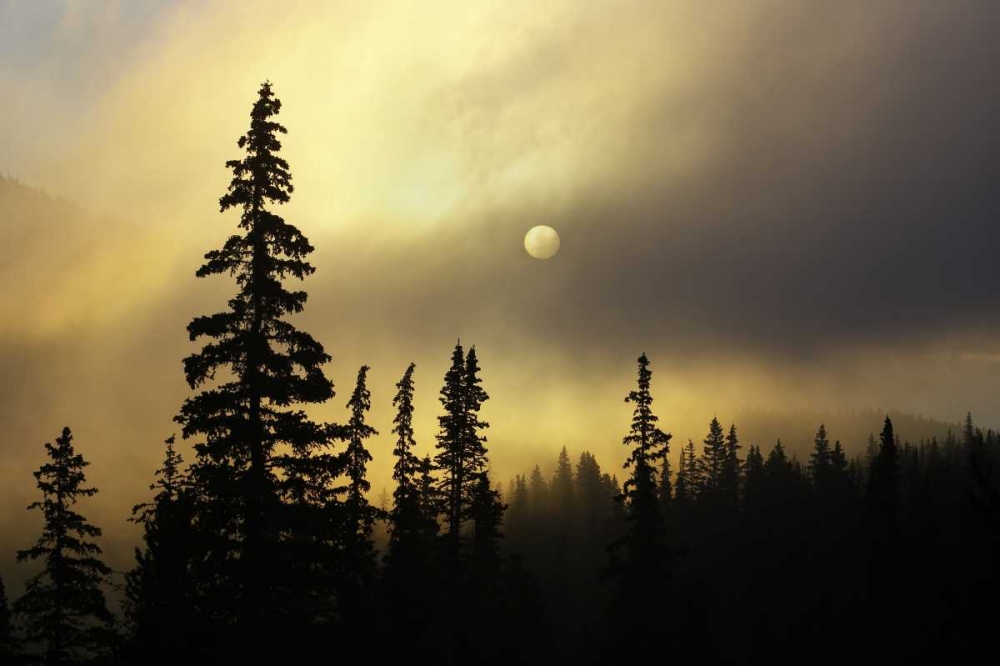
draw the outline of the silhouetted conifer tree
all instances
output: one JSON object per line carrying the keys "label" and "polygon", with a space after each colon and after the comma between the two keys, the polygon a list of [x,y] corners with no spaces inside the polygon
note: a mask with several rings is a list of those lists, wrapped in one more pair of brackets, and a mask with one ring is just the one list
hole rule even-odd
{"label": "silhouetted conifer tree", "polygon": [[676,484],[675,500],[678,507],[689,507],[693,505],[703,484],[703,480],[693,441],[689,440],[680,453],[679,467],[676,479]]}
{"label": "silhouetted conifer tree", "polygon": [[413,451],[416,445],[412,423],[413,413],[413,374],[415,366],[412,362],[396,386],[398,391],[392,402],[397,409],[393,430],[397,437],[394,455],[396,459],[393,475],[397,485],[393,495],[393,504],[390,515],[390,539],[387,561],[410,560],[417,556],[417,551],[423,550],[428,546],[421,541],[426,532],[420,498],[420,460]]}
{"label": "silhouetted conifer tree", "polygon": [[872,522],[875,538],[884,546],[888,547],[895,538],[898,527],[899,507],[899,451],[891,420],[887,415],[880,438],[881,443],[879,451],[872,464],[867,486],[868,517]]}
{"label": "silhouetted conifer tree", "polygon": [[967,448],[971,448],[974,444],[976,439],[976,431],[971,413],[972,412],[968,412],[963,422],[962,433],[962,437],[963,443]]}
{"label": "silhouetted conifer tree", "polygon": [[618,578],[617,601],[613,616],[619,623],[617,643],[624,656],[638,656],[636,641],[656,624],[654,608],[659,607],[668,582],[668,566],[664,544],[664,533],[656,485],[656,466],[669,452],[670,435],[657,427],[658,417],[653,413],[650,386],[652,373],[645,353],[637,359],[637,388],[629,393],[625,401],[634,405],[630,431],[623,439],[623,445],[628,448],[629,454],[623,466],[630,474],[617,498],[624,508],[627,527],[626,535],[609,546],[611,560],[607,573]]}
{"label": "silhouetted conifer tree", "polygon": [[656,425],[658,420],[651,407],[653,400],[650,391],[651,372],[648,358],[643,354],[637,359],[638,367],[637,389],[630,392],[625,401],[635,405],[630,432],[623,439],[623,444],[629,448],[629,454],[623,467],[631,471],[619,499],[624,505],[630,531],[616,546],[616,550],[625,549],[625,566],[642,576],[647,576],[659,566],[657,562],[660,552],[662,527],[656,488],[656,464],[669,453],[670,434],[664,432]]}
{"label": "silhouetted conifer tree", "polygon": [[477,472],[477,482],[476,489],[470,509],[470,516],[474,524],[473,543],[473,560],[481,575],[499,576],[499,556],[498,545],[502,535],[503,514],[507,507],[502,501],[499,492],[491,487],[487,472]]}
{"label": "silhouetted conifer tree", "polygon": [[372,457],[365,444],[366,440],[378,434],[377,430],[366,422],[366,414],[371,408],[371,396],[366,384],[368,366],[362,366],[359,370],[355,387],[347,404],[351,416],[345,430],[348,440],[345,456],[346,485],[339,487],[337,491],[345,496],[343,500],[345,523],[342,533],[343,542],[344,591],[343,612],[350,623],[367,618],[358,617],[366,595],[374,580],[376,564],[376,556],[372,533],[379,510],[370,504],[366,496],[372,487],[367,478],[367,466]]}
{"label": "silhouetted conifer tree", "polygon": [[103,550],[92,540],[101,536],[101,531],[73,509],[80,498],[94,496],[98,489],[86,486],[84,468],[90,464],[73,449],[71,429],[65,428],[53,444],[44,444],[51,461],[42,465],[34,474],[44,499],[33,503],[27,508],[41,510],[45,520],[42,534],[34,547],[17,551],[17,562],[44,559],[45,567],[28,580],[25,593],[14,603],[14,611],[23,621],[26,646],[32,650],[40,650],[42,659],[48,665],[80,663],[109,651],[114,641],[114,617],[108,610],[102,588],[112,571],[100,559]]}
{"label": "silhouetted conifer tree", "polygon": [[[605,507],[611,498],[605,491],[599,464],[592,453],[584,451],[580,456],[577,466],[575,478],[576,486],[576,496],[583,526],[590,539],[596,538],[603,526],[606,515]],[[525,501],[528,496],[527,488],[522,475],[522,482],[525,486]]]}
{"label": "silhouetted conifer tree", "polygon": [[[322,345],[287,321],[288,315],[301,312],[308,297],[304,291],[288,291],[282,282],[290,278],[303,279],[315,271],[305,258],[314,248],[299,230],[274,212],[273,206],[287,203],[293,190],[287,162],[278,155],[285,128],[273,120],[282,105],[265,81],[251,110],[249,131],[237,141],[245,156],[225,163],[233,175],[227,193],[220,198],[220,211],[240,210],[239,233],[229,237],[221,249],[209,252],[196,276],[231,275],[239,288],[226,311],[193,319],[187,328],[192,341],[209,338],[201,351],[186,358],[183,365],[190,388],[203,390],[186,400],[176,420],[183,425],[183,437],[200,437],[189,474],[199,497],[199,526],[214,537],[206,557],[217,566],[213,579],[223,586],[216,598],[229,606],[219,620],[228,624],[225,613],[250,621],[245,628],[252,636],[262,630],[264,618],[281,611],[283,604],[273,598],[277,587],[289,588],[290,600],[306,597],[319,583],[313,576],[290,573],[316,557],[304,557],[301,547],[329,542],[329,500],[325,488],[340,471],[340,458],[325,451],[338,434],[333,426],[313,422],[297,405],[322,403],[334,396],[333,386],[321,369],[330,359]],[[279,552],[279,540],[291,534],[297,550]],[[259,659],[261,644],[255,641],[239,641]],[[202,387],[221,375],[227,380],[210,388]]]}
{"label": "silhouetted conifer tree", "polygon": [[430,455],[426,455],[420,462],[419,471],[420,475],[419,482],[419,492],[421,511],[426,520],[425,525],[429,533],[436,536],[439,530],[437,517],[441,512],[441,495],[434,475],[435,467]]}
{"label": "silhouetted conifer tree", "polygon": [[822,494],[828,492],[830,488],[832,460],[825,425],[821,424],[814,439],[814,450],[810,455],[809,469],[813,484],[817,491]]}
{"label": "silhouetted conifer tree", "polygon": [[452,364],[445,376],[440,399],[446,413],[439,417],[440,431],[437,437],[437,454],[434,461],[442,474],[440,489],[446,526],[447,553],[450,566],[457,568],[461,550],[462,526],[468,512],[467,507],[474,481],[474,462],[468,450],[468,420],[465,395],[465,355],[461,344],[457,343],[452,354]]}
{"label": "silhouetted conifer tree", "polygon": [[830,455],[830,476],[832,488],[837,495],[842,498],[851,492],[852,481],[850,467],[844,450],[839,440],[835,442],[834,447]]}
{"label": "silhouetted conifer tree", "polygon": [[745,462],[744,499],[746,506],[755,509],[759,507],[764,490],[765,479],[764,470],[764,459],[759,447],[750,445]]}
{"label": "silhouetted conifer tree", "polygon": [[195,609],[198,605],[192,585],[199,577],[193,566],[197,562],[196,537],[190,527],[195,514],[193,498],[188,488],[188,481],[182,470],[183,458],[174,450],[175,437],[165,440],[166,452],[163,466],[155,472],[156,480],[149,487],[155,494],[151,501],[133,506],[131,521],[139,523],[143,528],[144,549],[135,548],[136,566],[126,574],[126,590],[125,609],[132,628],[130,659],[146,662],[165,662],[189,657],[193,635],[198,630]]}
{"label": "silhouetted conifer tree", "polygon": [[721,506],[731,511],[735,511],[738,507],[739,501],[741,470],[741,462],[739,456],[740,445],[735,424],[732,424],[726,437],[724,449],[724,458],[719,478],[719,489]]}
{"label": "silhouetted conifer tree", "polygon": [[532,514],[538,519],[547,513],[550,505],[549,488],[537,463],[531,473],[528,486],[529,500]]}
{"label": "silhouetted conifer tree", "polygon": [[569,524],[574,504],[572,467],[566,447],[564,445],[559,454],[555,473],[552,483],[553,506],[557,519],[565,526]]}
{"label": "silhouetted conifer tree", "polygon": [[718,508],[721,503],[722,477],[726,461],[726,450],[725,439],[722,427],[717,418],[713,418],[710,424],[710,430],[704,441],[702,455],[698,462],[699,471],[701,478],[698,493],[700,498],[711,508]]}
{"label": "silhouetted conifer tree", "polygon": [[664,456],[660,476],[660,481],[658,491],[658,495],[660,503],[661,516],[666,517],[670,511],[673,500],[673,491],[671,479],[671,469],[668,456]]}

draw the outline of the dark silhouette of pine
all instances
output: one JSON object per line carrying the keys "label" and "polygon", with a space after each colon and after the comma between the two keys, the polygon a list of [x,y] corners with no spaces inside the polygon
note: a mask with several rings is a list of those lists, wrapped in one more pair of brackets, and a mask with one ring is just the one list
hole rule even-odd
{"label": "dark silhouette of pine", "polygon": [[701,470],[697,459],[693,442],[689,439],[687,443],[681,451],[675,485],[675,504],[682,509],[688,509],[693,505],[703,484]]}
{"label": "dark silhouette of pine", "polygon": [[467,424],[464,395],[465,357],[461,344],[457,343],[452,354],[452,365],[446,373],[439,400],[444,408],[444,414],[438,417],[441,430],[437,436],[435,463],[441,473],[440,490],[445,523],[446,552],[451,567],[457,567],[461,548],[462,524],[466,514],[466,501],[470,493],[466,492],[472,478],[470,459],[466,450]]}
{"label": "dark silhouette of pine", "polygon": [[899,451],[891,420],[887,415],[880,437],[880,445],[878,453],[873,461],[867,488],[867,494],[870,507],[877,511],[880,517],[884,522],[882,527],[890,531],[897,518],[899,500],[898,496],[899,470]]}
{"label": "dark silhouette of pine", "polygon": [[397,436],[394,452],[395,462],[393,477],[397,485],[393,495],[393,504],[390,514],[390,536],[387,559],[390,570],[399,565],[408,568],[417,560],[427,557],[431,547],[427,536],[432,533],[428,525],[434,518],[422,501],[421,475],[422,471],[422,460],[414,453],[415,443],[413,425],[413,394],[414,390],[413,375],[415,365],[411,363],[396,386],[398,391],[392,402],[397,411],[394,421],[393,433]]}
{"label": "dark silhouette of pine", "polygon": [[726,444],[723,429],[718,419],[713,417],[710,426],[709,432],[704,441],[702,454],[698,461],[698,466],[700,477],[698,492],[699,497],[706,506],[713,509],[720,507],[723,502],[722,494],[723,490],[723,474],[727,459]]}
{"label": "dark silhouette of pine", "polygon": [[345,432],[348,441],[345,456],[346,485],[339,487],[336,492],[344,494],[343,559],[344,587],[343,614],[351,623],[358,616],[364,601],[365,590],[370,588],[375,577],[376,555],[372,533],[379,511],[368,502],[367,495],[371,487],[367,477],[367,466],[372,457],[365,444],[366,440],[379,433],[366,422],[366,414],[371,408],[371,396],[366,384],[368,366],[363,366],[359,369],[355,388],[347,405],[351,415]]}
{"label": "dark silhouette of pine", "polygon": [[629,433],[621,440],[629,452],[623,467],[630,471],[621,491],[615,498],[624,510],[626,525],[624,535],[609,545],[610,562],[603,573],[614,580],[610,624],[614,637],[612,648],[627,661],[645,654],[644,639],[657,625],[657,608],[667,596],[672,555],[665,546],[665,536],[656,484],[657,466],[669,453],[670,435],[657,427],[658,417],[653,413],[650,386],[652,374],[647,356],[643,352],[637,360],[637,385],[624,400],[634,405]]}
{"label": "dark silhouette of pine", "polygon": [[[339,459],[325,450],[339,433],[333,426],[313,422],[298,405],[323,403],[335,395],[333,386],[321,369],[330,359],[320,344],[286,319],[302,310],[308,297],[304,291],[289,291],[283,284],[288,278],[303,279],[315,270],[304,258],[314,250],[305,235],[274,212],[274,206],[288,202],[293,189],[287,162],[278,155],[285,128],[272,119],[282,108],[268,81],[263,83],[251,111],[249,129],[236,143],[245,156],[225,163],[233,175],[227,192],[220,199],[220,211],[239,210],[239,232],[229,237],[221,249],[209,252],[196,276],[228,275],[235,279],[237,292],[223,312],[194,318],[187,328],[192,341],[208,338],[201,351],[186,358],[183,365],[189,386],[201,391],[185,401],[176,419],[183,427],[184,438],[199,437],[190,474],[199,503],[199,527],[206,535],[206,562],[214,563],[216,573],[202,581],[221,587],[215,598],[229,607],[219,611],[222,623],[228,613],[247,621],[250,634],[257,633],[266,616],[276,614],[287,605],[274,598],[282,588],[285,596],[296,600],[309,595],[296,585],[317,585],[310,576],[291,573],[303,560],[301,552],[281,551],[279,544],[285,536],[299,544],[323,543],[327,534],[306,535],[309,530],[325,530],[328,500],[322,489],[338,471]],[[217,377],[225,380],[207,388]]]}
{"label": "dark silhouette of pine", "polygon": [[[886,416],[883,429],[880,435],[880,445],[878,453],[872,463],[866,490],[867,515],[872,531],[873,544],[878,544],[876,557],[880,559],[890,557],[896,541],[900,508],[899,465],[899,448],[890,418]],[[882,561],[879,566],[887,568],[891,566],[888,561]]]}
{"label": "dark silhouette of pine", "polygon": [[845,452],[839,440],[837,440],[830,454],[830,468],[829,472],[831,491],[840,500],[844,500],[853,492],[852,485],[853,483],[850,465]]}
{"label": "dark silhouette of pine", "polygon": [[[606,522],[606,505],[610,497],[606,493],[599,464],[593,454],[588,451],[583,451],[580,456],[577,463],[575,477],[575,493],[582,531],[586,538],[590,540],[598,540]],[[524,506],[529,506],[527,482],[522,475],[519,490],[523,495]]]}
{"label": "dark silhouette of pine", "polygon": [[764,469],[764,459],[759,447],[750,445],[744,465],[744,504],[751,509],[759,508],[761,502],[765,484]]}
{"label": "dark silhouette of pine", "polygon": [[719,493],[721,506],[733,512],[737,510],[739,503],[740,488],[742,465],[739,455],[740,446],[735,424],[732,424],[726,437],[724,448],[724,457],[719,479]]}
{"label": "dark silhouette of pine", "polygon": [[651,372],[648,359],[644,353],[638,358],[637,388],[629,393],[624,401],[635,404],[630,431],[623,439],[623,445],[629,448],[629,454],[623,466],[630,474],[618,499],[624,507],[628,528],[626,535],[612,546],[612,562],[610,571],[614,573],[619,568],[638,577],[648,577],[660,568],[662,529],[656,483],[656,466],[669,452],[670,435],[657,426],[658,418],[652,411],[653,400],[650,390]]}
{"label": "dark silhouette of pine", "polygon": [[471,517],[471,506],[478,491],[479,473],[484,472],[487,464],[485,438],[481,431],[490,425],[479,418],[479,411],[488,396],[481,386],[478,361],[474,347],[465,355],[461,344],[457,342],[452,355],[452,364],[445,376],[440,398],[445,413],[439,417],[440,431],[437,437],[435,463],[441,474],[440,485],[445,521],[445,557],[449,567],[460,568],[463,549],[463,526]]}
{"label": "dark silhouette of pine", "polygon": [[826,432],[825,425],[821,424],[814,439],[814,450],[810,455],[810,460],[808,465],[811,478],[815,488],[821,494],[826,493],[830,490],[832,471],[832,454]]}
{"label": "dark silhouette of pine", "polygon": [[98,489],[86,486],[84,468],[90,464],[74,450],[71,431],[67,426],[54,443],[44,444],[50,460],[33,473],[44,499],[32,503],[27,509],[40,509],[44,516],[44,531],[33,548],[17,551],[17,562],[44,560],[44,568],[28,580],[25,592],[14,604],[14,612],[22,621],[26,646],[39,651],[46,665],[81,663],[109,652],[114,642],[114,617],[108,610],[102,587],[112,572],[101,559],[102,549],[92,540],[101,536],[101,531],[73,509],[79,499],[94,496]]}
{"label": "dark silhouette of pine", "polygon": [[421,511],[425,519],[425,524],[429,534],[436,536],[440,528],[437,518],[442,512],[441,493],[434,475],[435,470],[434,463],[429,454],[420,461],[419,472],[419,496]]}
{"label": "dark silhouette of pine", "polygon": [[563,446],[558,456],[556,469],[551,486],[553,501],[553,507],[557,519],[565,526],[569,524],[574,504],[575,505],[573,476],[572,467],[566,447]]}
{"label": "dark silhouette of pine", "polygon": [[974,444],[976,440],[976,431],[971,413],[972,412],[968,412],[963,422],[962,431],[962,437],[964,445],[968,448],[971,448]]}
{"label": "dark silhouette of pine", "polygon": [[485,583],[494,585],[499,584],[499,540],[503,538],[502,529],[504,513],[508,506],[503,502],[499,492],[491,486],[488,473],[484,470],[477,473],[476,488],[470,509],[470,516],[474,526],[472,556],[476,574]]}
{"label": "dark silhouette of pine", "polygon": [[384,575],[388,591],[388,607],[389,633],[395,640],[390,650],[403,657],[415,652],[430,655],[435,648],[431,630],[436,602],[435,539],[438,527],[432,462],[428,456],[422,460],[414,453],[413,406],[414,383],[413,376],[415,365],[411,363],[398,383],[393,403],[396,408],[393,431],[396,436],[394,478],[397,484],[389,517],[389,541]]}
{"label": "dark silhouette of pine", "polygon": [[534,512],[541,514],[549,511],[550,505],[549,488],[541,471],[540,466],[536,464],[532,471],[528,481],[528,488],[529,504]]}
{"label": "dark silhouette of pine", "polygon": [[198,631],[196,610],[198,603],[192,582],[198,578],[195,566],[197,560],[196,537],[190,526],[195,514],[194,499],[190,491],[188,480],[182,468],[183,460],[174,447],[176,439],[172,436],[165,441],[166,451],[163,466],[155,472],[156,481],[148,488],[155,493],[151,501],[134,505],[130,520],[143,526],[144,549],[135,548],[136,566],[126,574],[125,609],[131,631],[128,654],[132,659],[146,663],[186,658],[196,650],[192,644]]}
{"label": "dark silhouette of pine", "polygon": [[670,512],[673,500],[673,485],[671,481],[671,468],[668,456],[664,456],[661,469],[658,493],[661,515],[665,517]]}

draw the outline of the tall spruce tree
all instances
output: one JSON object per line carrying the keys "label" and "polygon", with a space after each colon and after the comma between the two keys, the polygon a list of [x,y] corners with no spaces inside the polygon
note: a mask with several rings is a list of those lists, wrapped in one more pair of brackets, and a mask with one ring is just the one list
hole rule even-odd
{"label": "tall spruce tree", "polygon": [[701,491],[703,484],[703,478],[693,442],[690,438],[687,443],[681,451],[680,455],[678,472],[676,478],[675,501],[678,507],[690,508]]}
{"label": "tall spruce tree", "polygon": [[14,603],[14,613],[23,619],[25,643],[30,647],[40,649],[43,662],[49,665],[81,663],[108,652],[114,640],[114,618],[108,609],[102,587],[112,572],[101,559],[102,549],[92,540],[101,536],[101,530],[72,508],[82,498],[90,497],[98,492],[96,488],[86,486],[84,468],[90,464],[74,451],[72,434],[68,426],[54,442],[44,444],[50,460],[33,473],[44,498],[29,505],[29,510],[40,509],[44,516],[44,531],[33,548],[17,551],[17,562],[44,560],[44,568],[28,580],[25,593]]}
{"label": "tall spruce tree", "polygon": [[732,423],[725,440],[723,463],[719,478],[719,489],[721,506],[733,512],[738,508],[741,476],[741,462],[739,455],[740,446],[735,424]]}
{"label": "tall spruce tree", "polygon": [[826,432],[825,425],[821,424],[814,439],[814,451],[810,454],[809,469],[814,486],[819,493],[824,494],[828,492],[830,488],[832,459],[829,441]]}
{"label": "tall spruce tree", "polygon": [[465,358],[464,351],[459,341],[452,352],[452,363],[444,378],[444,382],[439,399],[445,411],[439,418],[440,431],[437,437],[435,464],[441,471],[440,490],[443,506],[447,545],[445,550],[452,566],[457,566],[461,547],[461,527],[466,514],[466,501],[472,473],[470,462],[465,447],[465,439],[467,435],[467,416],[465,412],[464,390]]}
{"label": "tall spruce tree", "polygon": [[[656,466],[669,452],[670,434],[664,432],[657,426],[658,418],[653,412],[650,385],[652,374],[647,356],[643,353],[637,360],[637,388],[629,393],[624,401],[634,404],[634,408],[630,431],[623,439],[623,443],[630,451],[623,467],[631,471],[618,498],[625,508],[628,532],[612,549],[612,572],[618,565],[617,558],[622,557],[621,564],[626,573],[636,575],[635,581],[654,573],[660,567],[662,529],[656,485]],[[623,550],[625,556],[618,555]]]}
{"label": "tall spruce tree", "polygon": [[[281,536],[290,532],[287,523],[294,523],[298,541],[324,541],[301,536],[303,531],[328,524],[324,519],[299,515],[326,507],[308,504],[308,498],[323,497],[323,486],[338,473],[339,458],[325,450],[339,434],[332,425],[313,422],[299,405],[323,403],[334,396],[333,384],[323,374],[322,366],[330,360],[321,344],[286,320],[288,316],[303,310],[308,295],[303,291],[289,291],[283,284],[287,278],[303,279],[315,270],[305,259],[314,249],[301,231],[274,212],[274,206],[288,202],[293,189],[288,163],[278,155],[286,128],[272,119],[282,108],[268,81],[263,84],[251,111],[249,130],[236,142],[245,155],[225,163],[233,176],[227,192],[220,198],[220,211],[240,211],[239,232],[229,237],[221,249],[209,252],[196,276],[228,275],[234,278],[238,289],[225,311],[194,318],[187,328],[191,340],[209,339],[199,352],[184,359],[186,382],[200,392],[185,401],[177,418],[185,438],[199,438],[190,472],[199,500],[199,525],[213,537],[207,559],[216,563],[215,581],[224,581],[228,612],[249,623],[249,631],[261,630],[264,616],[275,613],[274,589],[296,579],[300,585],[316,585],[308,576],[288,578],[289,558],[278,552]],[[305,591],[292,589],[290,599],[305,596]]]}
{"label": "tall spruce tree", "polygon": [[429,545],[422,542],[427,532],[426,521],[421,504],[420,473],[421,461],[413,451],[416,445],[412,420],[414,411],[413,402],[414,385],[413,378],[415,364],[411,363],[396,386],[397,393],[392,402],[397,411],[394,420],[393,432],[396,436],[396,444],[393,452],[395,457],[393,477],[397,484],[393,494],[393,503],[390,515],[390,537],[387,557],[390,566],[410,563]]}
{"label": "tall spruce tree", "polygon": [[487,464],[486,437],[480,432],[490,426],[479,418],[479,411],[488,396],[481,386],[478,360],[474,347],[465,355],[459,341],[453,350],[451,366],[446,374],[440,397],[445,413],[439,417],[440,431],[437,437],[437,454],[434,460],[442,474],[440,482],[445,519],[446,558],[450,567],[459,567],[463,548],[462,528],[465,522],[471,518],[471,507],[478,491],[480,473],[485,472]]}
{"label": "tall spruce tree", "polygon": [[899,450],[891,419],[886,415],[883,429],[880,435],[880,446],[871,468],[867,486],[866,497],[868,506],[867,517],[870,522],[874,541],[883,546],[881,556],[891,556],[891,548],[895,543],[898,527],[900,495],[899,480]]}
{"label": "tall spruce tree", "polygon": [[346,588],[343,612],[350,615],[356,612],[366,590],[374,579],[376,563],[372,533],[379,511],[366,499],[371,486],[367,478],[367,466],[372,457],[365,444],[366,440],[378,434],[377,430],[366,422],[366,414],[371,408],[371,396],[366,384],[368,366],[362,366],[358,373],[355,388],[347,405],[351,415],[346,430],[348,442],[345,453],[346,469],[346,485],[339,488],[339,492],[344,494],[343,562]]}
{"label": "tall spruce tree", "polygon": [[652,374],[647,356],[643,352],[637,360],[637,387],[627,395],[625,401],[634,405],[629,433],[623,437],[623,444],[630,452],[623,466],[630,473],[616,499],[624,509],[625,534],[609,546],[610,563],[603,573],[614,578],[616,583],[611,611],[610,623],[615,639],[614,650],[625,660],[637,659],[646,654],[648,637],[665,619],[658,618],[669,584],[670,568],[656,484],[656,466],[668,454],[671,435],[661,430],[657,424],[659,418],[653,413],[650,386]]}
{"label": "tall spruce tree", "polygon": [[727,456],[725,439],[723,429],[718,419],[713,417],[708,434],[705,439],[701,457],[698,462],[698,466],[701,479],[699,498],[710,508],[718,508],[722,502],[722,478]]}

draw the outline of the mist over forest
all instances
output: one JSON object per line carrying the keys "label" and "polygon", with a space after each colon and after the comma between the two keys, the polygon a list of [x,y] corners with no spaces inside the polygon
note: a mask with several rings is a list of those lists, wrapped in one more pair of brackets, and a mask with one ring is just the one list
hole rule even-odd
{"label": "mist over forest", "polygon": [[1000,556],[1000,290],[998,181],[1000,6],[986,0],[727,3],[550,0],[312,3],[160,0],[138,3],[0,0],[0,462],[0,665],[295,663],[358,652],[374,662],[596,664],[654,659],[719,663],[878,661],[891,664],[965,662],[993,653]]}

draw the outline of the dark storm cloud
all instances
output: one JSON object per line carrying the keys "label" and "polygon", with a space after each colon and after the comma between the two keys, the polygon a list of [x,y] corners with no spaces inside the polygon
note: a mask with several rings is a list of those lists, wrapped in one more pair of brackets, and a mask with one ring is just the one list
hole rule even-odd
{"label": "dark storm cloud", "polygon": [[[696,84],[680,91],[652,89],[605,157],[620,174],[612,183],[591,182],[570,201],[552,210],[513,205],[484,218],[475,239],[463,227],[437,240],[436,253],[396,257],[398,279],[385,274],[376,299],[387,307],[469,316],[471,312],[572,345],[603,345],[666,338],[698,355],[728,350],[795,356],[860,344],[895,345],[924,344],[952,331],[974,332],[995,327],[1000,314],[1000,265],[996,260],[1000,231],[1000,152],[1000,98],[993,65],[1000,60],[1000,10],[995,3],[925,3],[772,6],[756,15],[755,29],[737,46],[723,44]],[[502,130],[503,107],[557,78],[569,58],[551,54],[522,73],[471,81],[451,94],[475,110],[460,109],[457,120]],[[689,123],[714,127],[721,147],[705,170],[676,179],[659,159]],[[539,221],[561,230],[564,248],[554,260],[541,264],[520,256],[519,233]],[[422,296],[407,289],[405,284],[420,284]],[[579,43],[561,47],[578,53]]]}

